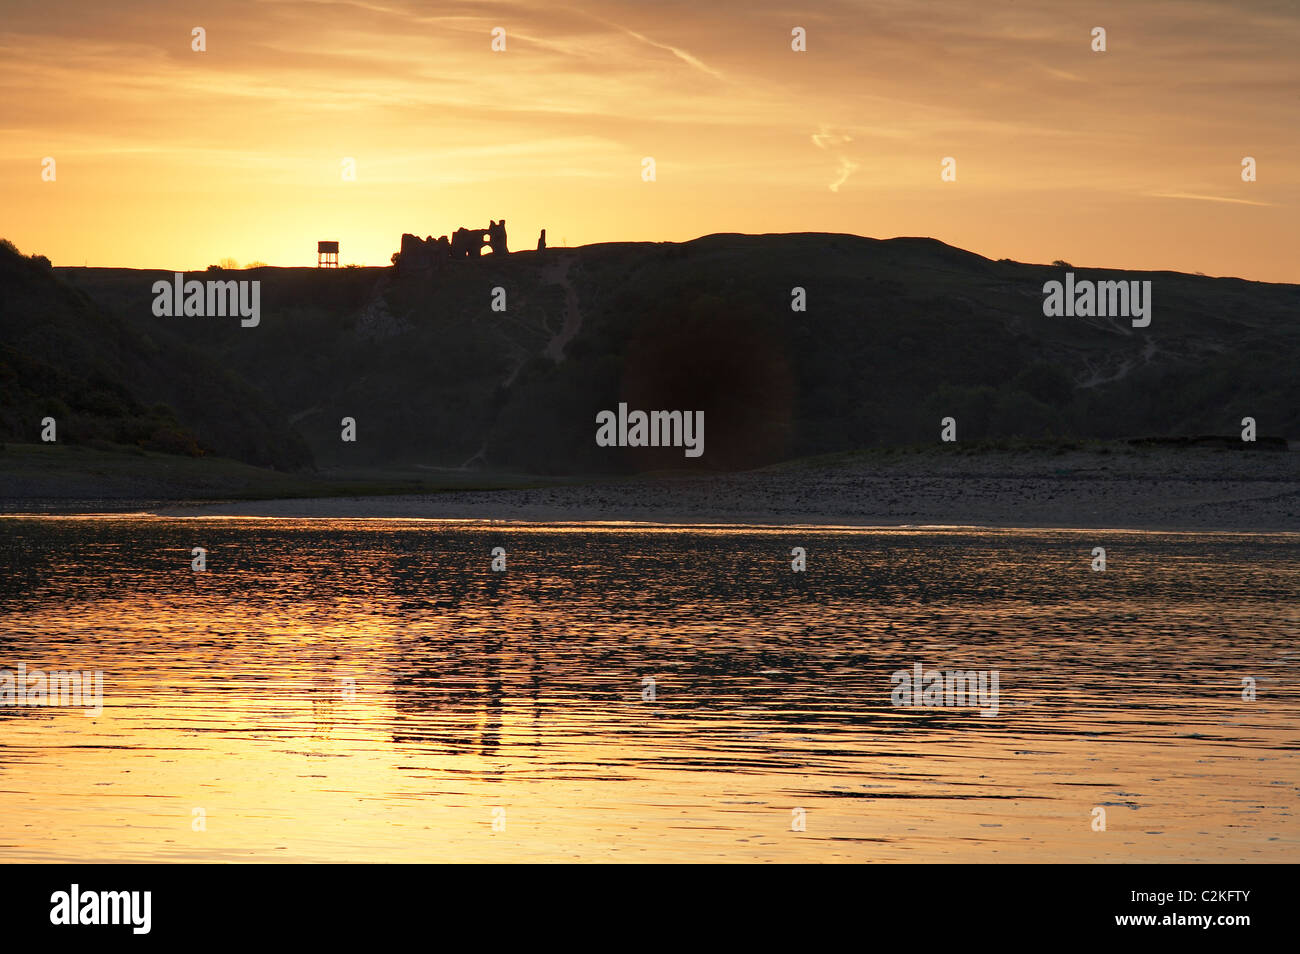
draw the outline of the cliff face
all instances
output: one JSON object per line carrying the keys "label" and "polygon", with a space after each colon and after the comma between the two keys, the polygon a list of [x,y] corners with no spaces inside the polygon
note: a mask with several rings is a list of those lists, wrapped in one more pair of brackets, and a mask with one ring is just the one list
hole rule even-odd
{"label": "cliff face", "polygon": [[[1043,285],[1064,279],[1066,268],[991,261],[929,239],[885,240],[813,233],[763,236],[713,235],[683,244],[617,243],[449,261],[435,269],[252,269],[223,276],[262,281],[260,326],[151,315],[149,285],[169,273],[102,269],[54,269],[104,327],[88,334],[119,338],[114,378],[152,401],[172,394],[180,422],[211,442],[224,441],[244,460],[272,449],[331,468],[488,466],[552,474],[675,468],[744,468],[790,457],[890,444],[938,441],[941,417],[955,417],[959,439],[1014,436],[1126,437],[1237,434],[1244,416],[1256,418],[1260,435],[1300,436],[1300,380],[1293,371],[1300,346],[1300,287],[1186,275],[1072,268],[1078,279],[1151,281],[1151,322],[1142,328],[1122,318],[1045,317]],[[624,401],[632,409],[705,411],[707,449],[699,459],[685,458],[680,448],[597,447],[595,415]],[[339,440],[343,416],[357,419],[357,441]]]}

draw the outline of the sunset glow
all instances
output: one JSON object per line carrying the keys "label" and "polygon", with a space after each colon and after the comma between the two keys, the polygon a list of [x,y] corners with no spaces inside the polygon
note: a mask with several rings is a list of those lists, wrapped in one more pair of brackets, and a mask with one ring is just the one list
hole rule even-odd
{"label": "sunset glow", "polygon": [[[342,263],[387,265],[403,232],[438,235],[505,216],[513,248],[532,248],[542,227],[552,245],[621,241],[682,241],[713,232],[834,231],[876,236],[925,235],[994,258],[1192,272],[1291,282],[1300,280],[1294,255],[1297,173],[1296,10],[1284,3],[1100,3],[1084,9],[1028,4],[831,3],[810,11],[771,3],[588,3],[567,8],[492,2],[312,2],[155,3],[132,0],[96,7],[6,0],[0,26],[0,177],[5,237],[56,264],[198,269],[226,257],[286,266],[314,264],[317,239],[339,239]],[[791,29],[807,29],[807,53],[791,51]],[[940,181],[940,160],[956,158],[957,181]],[[1090,30],[1107,29],[1107,52],[1090,49]],[[1242,182],[1241,161],[1256,158],[1259,181]],[[506,29],[506,51],[491,51],[491,30]],[[656,159],[656,182],[641,180],[645,156]],[[206,30],[206,52],[191,50],[193,28]],[[56,159],[57,180],[42,181],[43,158]],[[340,175],[345,157],[356,162],[356,182]]]}

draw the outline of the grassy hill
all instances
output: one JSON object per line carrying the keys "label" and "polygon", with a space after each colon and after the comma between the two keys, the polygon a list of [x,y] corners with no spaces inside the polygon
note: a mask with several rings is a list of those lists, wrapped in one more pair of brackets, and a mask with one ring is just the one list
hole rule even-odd
{"label": "grassy hill", "polygon": [[[1300,436],[1300,287],[1189,275],[1074,268],[1077,278],[1152,280],[1154,310],[1150,327],[1134,330],[1127,320],[1043,317],[1043,282],[1063,279],[1065,267],[991,261],[929,239],[808,234],[711,235],[686,243],[613,243],[448,263],[439,271],[402,274],[397,269],[249,269],[214,277],[261,280],[261,324],[242,329],[237,319],[159,318],[152,315],[152,283],[171,274],[149,270],[54,268],[0,260],[8,383],[16,366],[22,387],[2,392],[6,440],[35,440],[34,413],[55,398],[89,421],[103,402],[79,384],[91,372],[126,408],[109,416],[133,439],[158,401],[173,409],[165,425],[218,453],[252,463],[331,470],[481,468],[551,474],[745,468],[796,457],[938,440],[940,417],[954,416],[960,439],[1236,435],[1243,416],[1256,417],[1261,435]],[[609,449],[594,443],[595,414],[622,401],[635,408],[705,410],[705,455],[692,461],[678,449]],[[343,416],[357,419],[357,443],[339,440]],[[793,287],[806,289],[807,311],[791,311]],[[491,310],[496,287],[506,290],[506,312]],[[30,363],[51,369],[47,387]]]}
{"label": "grassy hill", "polygon": [[153,327],[129,321],[56,274],[44,259],[23,257],[10,243],[0,243],[0,440],[32,444],[40,439],[42,417],[55,418],[59,445],[124,445],[146,450],[194,456],[215,453],[253,463],[284,468],[301,467],[310,461],[304,443],[278,419],[277,411],[237,372],[182,338],[155,335]]}

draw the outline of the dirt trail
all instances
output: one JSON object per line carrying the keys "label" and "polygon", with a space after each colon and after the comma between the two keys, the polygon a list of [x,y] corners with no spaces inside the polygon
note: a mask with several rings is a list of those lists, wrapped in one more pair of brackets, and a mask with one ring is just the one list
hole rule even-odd
{"label": "dirt trail", "polygon": [[[570,277],[571,269],[577,259],[576,253],[558,253],[548,264],[539,269],[539,275],[544,285],[557,285],[564,289],[565,303],[563,320],[560,330],[551,337],[544,348],[544,353],[557,364],[563,362],[565,346],[580,332],[583,322],[577,295]],[[528,355],[521,356],[502,383],[503,388],[510,387],[526,363]],[[485,441],[478,451],[456,469],[466,470],[483,461],[487,445]]]}
{"label": "dirt trail", "polygon": [[564,360],[564,349],[580,330],[582,325],[582,317],[578,303],[578,299],[570,278],[570,271],[577,257],[572,253],[565,253],[541,271],[541,276],[546,283],[561,286],[565,292],[565,308],[564,319],[561,329],[550,341],[545,350],[547,355],[558,364]]}

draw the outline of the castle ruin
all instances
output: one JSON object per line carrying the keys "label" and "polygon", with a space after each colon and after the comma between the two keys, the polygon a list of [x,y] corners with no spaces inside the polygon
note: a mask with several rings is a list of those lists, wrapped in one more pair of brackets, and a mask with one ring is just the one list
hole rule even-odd
{"label": "castle ruin", "polygon": [[447,260],[479,257],[484,246],[490,247],[494,255],[508,255],[506,224],[503,218],[499,223],[491,219],[487,229],[476,229],[458,228],[450,237],[444,235],[435,240],[431,235],[421,239],[416,235],[408,233],[402,235],[400,251],[393,262],[402,273],[434,269]]}

